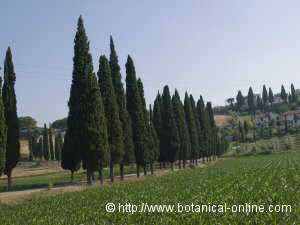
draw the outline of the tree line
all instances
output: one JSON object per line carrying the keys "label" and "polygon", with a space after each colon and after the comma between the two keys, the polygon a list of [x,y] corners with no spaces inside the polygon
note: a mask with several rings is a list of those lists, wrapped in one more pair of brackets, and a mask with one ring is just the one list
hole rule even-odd
{"label": "tree line", "polygon": [[99,172],[99,181],[103,184],[103,167],[110,166],[110,181],[114,181],[114,167],[119,164],[121,179],[124,179],[124,165],[135,162],[137,178],[140,176],[140,168],[147,174],[148,167],[153,174],[154,163],[159,162],[161,167],[166,167],[166,163],[170,164],[173,170],[174,164],[178,159],[180,168],[185,166],[188,160],[197,165],[199,159],[213,160],[225,151],[227,144],[224,138],[220,133],[215,123],[211,102],[205,105],[202,96],[196,103],[192,95],[185,94],[184,104],[177,91],[171,96],[168,85],[163,88],[162,94],[158,93],[153,105],[153,111],[151,105],[147,109],[144,93],[143,81],[137,77],[133,60],[129,54],[125,65],[126,71],[126,87],[123,86],[118,58],[112,36],[110,38],[110,56],[100,55],[98,73],[94,72],[93,63],[88,40],[82,17],[80,15],[77,25],[77,30],[74,41],[74,49],[72,82],[68,104],[69,110],[67,121],[67,128],[63,143],[61,167],[71,171],[71,181],[75,173],[82,166],[86,171],[88,184],[92,184],[95,172]]}

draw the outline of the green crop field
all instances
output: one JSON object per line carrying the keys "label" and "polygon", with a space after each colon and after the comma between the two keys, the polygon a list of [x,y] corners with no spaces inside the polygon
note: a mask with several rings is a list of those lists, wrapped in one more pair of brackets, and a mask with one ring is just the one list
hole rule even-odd
{"label": "green crop field", "polygon": [[[226,224],[230,225],[253,224],[281,224],[286,225],[299,224],[300,218],[300,152],[289,152],[291,153],[265,155],[235,158],[229,158],[212,166],[205,168],[186,169],[181,171],[171,172],[164,176],[158,177],[149,177],[142,181],[133,181],[99,187],[93,187],[82,192],[66,193],[62,195],[36,198],[29,202],[10,206],[4,205],[0,206],[0,225],[22,224],[31,225],[39,224],[43,225],[78,224],[90,225],[95,224],[175,224]],[[137,206],[139,211],[143,204],[152,205],[174,205],[174,212],[134,212],[135,207],[125,208],[125,203]],[[247,213],[244,211],[238,212],[236,207],[247,204],[252,205],[260,205],[265,210],[260,212],[252,211]],[[214,212],[198,211],[200,205],[217,205],[218,211]],[[115,212],[106,212],[106,203],[115,203]],[[221,205],[226,205],[227,209],[222,211]],[[273,212],[267,211],[271,205]],[[276,213],[275,210],[280,210],[284,210]],[[281,206],[290,206],[290,210],[286,207]]]}

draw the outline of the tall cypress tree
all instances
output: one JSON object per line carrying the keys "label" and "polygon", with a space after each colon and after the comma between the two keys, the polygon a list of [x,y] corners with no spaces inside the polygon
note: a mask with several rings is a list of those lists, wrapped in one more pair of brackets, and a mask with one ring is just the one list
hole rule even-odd
{"label": "tall cypress tree", "polygon": [[128,55],[126,66],[126,105],[132,121],[133,140],[135,147],[135,156],[137,167],[137,177],[139,177],[139,172],[140,166],[144,166],[144,152],[147,148],[147,130],[145,126],[144,113],[142,101],[139,92],[137,84],[136,73],[134,65],[132,58]]}
{"label": "tall cypress tree", "polygon": [[264,109],[265,109],[267,105],[269,100],[268,97],[268,93],[265,85],[263,85],[263,91],[262,95],[263,105]]}
{"label": "tall cypress tree", "polygon": [[281,87],[281,97],[283,101],[287,102],[288,98],[288,96],[283,85]]}
{"label": "tall cypress tree", "polygon": [[50,155],[50,159],[53,160],[55,159],[54,149],[53,136],[51,127],[49,125],[49,145]]}
{"label": "tall cypress tree", "polygon": [[81,110],[85,100],[84,96],[86,92],[87,85],[86,70],[88,68],[86,64],[89,51],[89,45],[82,17],[80,16],[78,20],[77,29],[74,41],[74,50],[73,65],[72,82],[71,86],[69,102],[68,101],[69,112],[67,122],[67,130],[64,139],[64,143],[62,151],[62,159],[61,164],[63,169],[70,170],[71,174],[71,181],[73,181],[73,176],[74,172],[80,168],[80,164],[82,160],[82,152],[86,147],[83,140],[84,134],[82,129],[84,125]]}
{"label": "tall cypress tree", "polygon": [[154,101],[153,116],[152,121],[159,140],[159,156],[158,160],[160,163],[160,168],[162,168],[162,162],[163,162],[166,160],[162,157],[166,154],[164,154],[164,150],[165,150],[162,145],[162,133],[161,133],[163,128],[161,127],[163,126],[162,124],[161,105],[161,96],[159,92],[158,93]]}
{"label": "tall cypress tree", "polygon": [[174,162],[175,162],[177,158],[177,154],[180,148],[180,141],[179,134],[174,116],[173,107],[170,94],[169,87],[166,85],[163,90],[162,99],[162,119],[163,123],[162,138],[163,146],[166,150],[166,156],[167,160],[171,163],[171,168],[173,171],[174,167]]}
{"label": "tall cypress tree", "polygon": [[146,103],[144,95],[144,89],[143,84],[140,78],[138,78],[137,83],[137,85],[141,101],[142,105],[143,113],[144,111],[143,117],[145,125],[146,131],[146,136],[150,138],[146,139],[146,143],[147,141],[144,151],[144,155],[143,157],[144,161],[143,165],[144,169],[144,175],[148,174],[146,169],[149,162],[150,164],[151,159],[151,155],[150,151],[153,150],[152,145],[153,140],[151,140],[151,134],[150,124],[149,117],[149,113],[146,107]]}
{"label": "tall cypress tree", "polygon": [[269,89],[269,96],[268,94],[269,98],[269,102],[271,103],[271,108],[272,106],[274,101],[274,97],[273,92],[270,86]]}
{"label": "tall cypress tree", "polygon": [[49,141],[48,130],[46,124],[44,124],[43,137],[43,155],[44,159],[48,161],[50,159],[49,146]]}
{"label": "tall cypress tree", "polygon": [[185,168],[186,162],[189,158],[189,155],[191,150],[191,146],[188,128],[185,118],[184,108],[177,90],[175,90],[175,94],[172,97],[172,101],[175,119],[179,134],[180,140],[180,147],[178,156],[179,164],[179,168],[181,168],[181,163],[183,164],[183,168]]}
{"label": "tall cypress tree", "polygon": [[0,102],[0,178],[5,168],[5,162],[6,158],[5,156],[6,152],[7,138],[7,128],[5,119],[4,114],[4,106],[2,96],[2,77],[0,77],[0,97],[1,95]]}
{"label": "tall cypress tree", "polygon": [[154,172],[153,167],[154,162],[159,158],[159,146],[160,146],[158,137],[155,129],[153,123],[153,114],[151,104],[150,107],[150,114],[149,135],[150,133],[149,137],[150,141],[149,142],[149,159],[151,174],[155,173]]}
{"label": "tall cypress tree", "polygon": [[206,107],[207,117],[209,125],[209,132],[208,130],[209,136],[209,156],[213,156],[213,159],[215,159],[216,151],[216,144],[217,134],[217,130],[214,118],[213,110],[212,107],[211,102],[207,102]]}
{"label": "tall cypress tree", "polygon": [[117,103],[116,96],[114,91],[109,63],[106,57],[102,55],[99,60],[99,64],[98,79],[100,87],[101,95],[102,95],[105,112],[105,114],[107,121],[108,139],[110,155],[110,178],[112,183],[114,180],[114,165],[121,162],[124,155],[124,151],[123,134],[122,125],[119,116],[119,108]]}
{"label": "tall cypress tree", "polygon": [[185,96],[184,103],[185,117],[188,127],[191,145],[191,156],[192,162],[195,162],[196,158],[197,159],[199,147],[199,138],[195,121],[195,115],[192,108],[190,99],[186,91]]}
{"label": "tall cypress tree", "polygon": [[238,111],[241,111],[241,109],[244,104],[244,98],[241,91],[239,89],[236,99],[237,103],[237,107]]}
{"label": "tall cypress tree", "polygon": [[291,84],[291,98],[292,102],[295,102],[296,100],[296,92],[293,84]]}
{"label": "tall cypress tree", "polygon": [[121,180],[125,179],[124,178],[124,165],[128,164],[134,161],[134,147],[132,133],[132,124],[130,116],[126,108],[126,101],[125,92],[123,86],[122,80],[118,58],[115,48],[112,36],[110,36],[110,61],[109,61],[111,72],[112,77],[112,81],[116,98],[119,108],[119,114],[120,120],[122,124],[123,133],[124,153],[123,158],[120,163],[120,172]]}
{"label": "tall cypress tree", "polygon": [[12,188],[11,187],[11,174],[13,169],[17,164],[19,160],[20,154],[19,131],[19,126],[17,112],[17,108],[16,104],[17,104],[15,92],[14,87],[16,79],[12,57],[11,49],[8,47],[4,63],[4,79],[3,90],[2,94],[5,113],[4,114],[6,120],[7,132],[6,158],[6,163],[4,172],[8,178],[8,189]]}
{"label": "tall cypress tree", "polygon": [[55,161],[56,159],[59,163],[61,160],[61,154],[63,143],[61,134],[57,134],[56,136],[55,134]]}
{"label": "tall cypress tree", "polygon": [[254,102],[254,96],[252,88],[253,87],[249,87],[247,98],[247,101],[249,109],[249,113],[253,113],[254,114],[255,107]]}
{"label": "tall cypress tree", "polygon": [[[118,160],[119,148],[122,150],[122,140],[122,132],[117,109],[111,109],[114,107],[108,107],[105,109],[102,100],[101,93],[95,73],[93,72],[92,59],[91,53],[87,57],[86,70],[87,86],[84,103],[82,109],[84,125],[83,127],[84,135],[83,141],[85,148],[82,155],[84,164],[87,170],[87,180],[88,184],[91,184],[93,175],[95,171],[99,171],[99,179],[102,184],[103,182],[103,173],[102,171],[103,167],[107,165],[108,158],[108,149],[111,148],[111,164],[113,168],[114,162]],[[110,92],[113,93],[109,67],[108,62],[105,58],[102,57],[104,61],[101,60],[101,66],[103,66],[103,71],[109,72],[106,74],[101,72],[102,68],[100,70],[100,74],[101,82],[105,85],[110,85]],[[105,116],[105,110],[109,112],[111,117],[107,117],[109,122],[116,127],[110,130],[111,145],[109,147],[107,123]],[[116,101],[111,101],[108,103],[112,105],[116,108]],[[109,90],[105,89],[102,93],[108,94]],[[114,97],[114,95],[109,96],[107,94],[105,97]],[[106,99],[106,104],[107,104],[110,99]],[[107,78],[109,82],[105,82]]]}

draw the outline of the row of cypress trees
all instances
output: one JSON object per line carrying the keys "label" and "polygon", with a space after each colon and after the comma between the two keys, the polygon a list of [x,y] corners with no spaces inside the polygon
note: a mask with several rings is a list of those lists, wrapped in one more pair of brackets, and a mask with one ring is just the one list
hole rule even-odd
{"label": "row of cypress trees", "polygon": [[0,78],[0,95],[1,93],[0,102],[0,177],[4,172],[8,179],[8,191],[11,187],[11,177],[13,168],[17,165],[20,155],[19,130],[16,102],[16,97],[14,88],[16,79],[16,75],[14,71],[14,66],[12,58],[12,53],[10,47],[7,48],[4,64],[4,82],[2,87],[2,78]]}
{"label": "row of cypress trees", "polygon": [[103,183],[103,167],[110,166],[110,182],[114,182],[114,169],[116,164],[120,165],[121,180],[124,178],[124,166],[132,162],[136,162],[137,174],[139,178],[141,167],[147,175],[147,167],[153,174],[154,162],[158,161],[164,164],[169,161],[174,169],[174,163],[178,158],[185,168],[187,160],[192,160],[197,164],[199,157],[208,158],[222,152],[221,148],[224,144],[224,140],[219,137],[217,128],[214,121],[211,103],[204,104],[202,97],[195,103],[193,96],[186,93],[185,99],[183,104],[177,91],[171,98],[169,87],[165,85],[162,96],[158,93],[154,103],[153,112],[151,105],[149,111],[146,106],[143,83],[136,75],[133,59],[128,55],[126,65],[126,93],[123,86],[118,58],[112,37],[110,37],[110,56],[108,60],[105,55],[100,55],[97,76],[93,68],[92,57],[89,51],[89,44],[82,17],[80,16],[74,41],[73,74],[69,100],[68,104],[69,108],[66,131],[62,153],[62,167],[71,171],[71,177],[73,181],[73,174],[82,166],[87,172],[87,180],[90,185],[94,177],[94,173],[98,170],[100,183]]}

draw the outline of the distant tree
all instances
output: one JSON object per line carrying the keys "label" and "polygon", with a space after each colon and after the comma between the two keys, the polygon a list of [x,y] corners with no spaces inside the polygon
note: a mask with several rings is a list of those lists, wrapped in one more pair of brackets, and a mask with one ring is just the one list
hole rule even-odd
{"label": "distant tree", "polygon": [[254,96],[253,92],[252,87],[249,87],[248,95],[247,96],[247,100],[249,109],[249,113],[254,113],[255,108],[254,101]]}
{"label": "distant tree", "polygon": [[185,117],[189,132],[189,134],[191,145],[191,152],[190,156],[192,160],[192,162],[196,162],[194,161],[197,160],[197,155],[199,148],[199,141],[196,124],[195,121],[195,115],[192,109],[191,102],[187,93],[186,91],[185,96],[184,103]]}
{"label": "distant tree", "polygon": [[257,96],[257,108],[258,110],[262,110],[263,109],[263,105],[262,100],[260,96]]}
{"label": "distant tree", "polygon": [[4,114],[5,112],[2,96],[2,78],[0,77],[0,116],[0,178],[5,168],[6,154],[7,136],[7,129],[6,122]]}
{"label": "distant tree", "polygon": [[119,109],[113,85],[112,80],[111,72],[108,60],[104,55],[101,55],[99,61],[98,80],[103,101],[107,123],[108,139],[110,155],[110,178],[111,182],[114,182],[114,165],[121,162],[124,155],[124,150],[123,133],[122,126],[119,115]]}
{"label": "distant tree", "polygon": [[139,172],[140,166],[143,166],[144,162],[144,152],[147,148],[147,134],[148,132],[146,126],[145,127],[144,112],[143,107],[138,88],[137,83],[136,73],[134,65],[132,58],[128,55],[126,66],[126,106],[131,118],[132,124],[133,137],[133,141],[135,146],[135,156],[137,167],[137,177],[139,177]]}
{"label": "distant tree", "polygon": [[291,84],[291,100],[292,102],[296,102],[296,92],[293,84]]}
{"label": "distant tree", "polygon": [[273,106],[274,98],[273,92],[270,86],[269,91],[269,95],[268,93],[269,99],[270,104],[271,102],[271,108]]}
{"label": "distant tree", "polygon": [[285,101],[286,103],[288,99],[287,100],[288,96],[283,85],[281,87],[281,99]]}
{"label": "distant tree", "polygon": [[263,105],[263,109],[265,110],[269,100],[268,95],[268,93],[265,85],[263,85],[262,99]]}
{"label": "distant tree", "polygon": [[[168,160],[171,164],[171,168],[173,171],[174,167],[174,162],[176,161],[176,157],[180,147],[180,143],[179,134],[174,116],[173,108],[170,94],[169,89],[170,88],[166,85],[163,90],[162,99],[162,113],[163,131],[162,129],[163,135],[162,139],[163,145],[163,146],[167,151],[166,150]],[[192,108],[190,112],[193,116],[194,114],[192,110]],[[196,134],[196,138],[198,138],[197,133]]]}
{"label": "distant tree", "polygon": [[56,159],[59,163],[61,160],[61,153],[63,145],[63,142],[61,134],[56,134],[55,137],[55,161]]}
{"label": "distant tree", "polygon": [[37,121],[33,118],[29,116],[24,116],[26,117],[20,117],[18,118],[19,124],[20,129],[31,128],[36,128],[37,126]]}
{"label": "distant tree", "polygon": [[52,129],[50,127],[49,129],[49,144],[50,158],[51,160],[55,160],[54,149],[53,137],[52,133]]}
{"label": "distant tree", "polygon": [[175,93],[172,98],[173,109],[174,111],[174,115],[177,127],[179,133],[180,143],[180,147],[178,155],[179,164],[179,168],[181,168],[182,163],[183,164],[183,168],[185,168],[186,162],[188,160],[191,148],[191,146],[188,128],[185,118],[185,114],[183,105],[180,99],[180,98],[179,94],[177,90],[175,90]]}
{"label": "distant tree", "polygon": [[238,127],[239,133],[240,139],[239,137],[240,141],[240,142],[244,142],[244,133],[243,128],[241,124],[241,121],[239,121],[239,126]]}
{"label": "distant tree", "polygon": [[245,135],[247,135],[249,131],[249,126],[246,120],[243,122],[243,129],[245,133]]}
{"label": "distant tree", "polygon": [[48,130],[46,124],[44,124],[43,139],[43,153],[44,159],[48,161],[50,159],[49,144],[49,139]]}
{"label": "distant tree", "polygon": [[241,91],[239,89],[236,99],[237,103],[237,107],[238,111],[241,111],[241,109],[244,104],[244,98]]}
{"label": "distant tree", "polygon": [[59,129],[63,130],[67,129],[67,118],[68,120],[67,116],[66,118],[56,120],[51,124],[51,128],[54,129]]}
{"label": "distant tree", "polygon": [[6,157],[6,163],[4,173],[7,177],[8,183],[8,191],[11,187],[11,174],[13,169],[17,164],[19,160],[20,154],[19,131],[19,126],[17,112],[17,108],[16,104],[17,104],[14,86],[15,86],[16,76],[14,71],[14,67],[12,59],[12,55],[10,47],[8,47],[4,63],[4,80],[2,96],[3,98],[4,111],[4,115],[6,120],[7,132]]}
{"label": "distant tree", "polygon": [[289,93],[288,96],[288,102],[291,103],[292,103],[293,99],[291,93]]}
{"label": "distant tree", "polygon": [[125,179],[124,178],[124,165],[128,165],[130,162],[134,162],[135,158],[134,157],[134,147],[132,129],[132,122],[129,114],[126,108],[126,98],[124,89],[123,84],[121,78],[121,70],[119,65],[118,58],[115,48],[114,43],[112,36],[110,36],[110,61],[109,61],[111,72],[113,85],[115,94],[119,109],[119,115],[122,126],[123,132],[124,154],[123,158],[120,163],[120,172],[121,180]]}
{"label": "distant tree", "polygon": [[234,108],[234,103],[235,99],[233,98],[229,98],[225,100],[227,101],[226,102],[230,105],[231,110],[235,109]]}
{"label": "distant tree", "polygon": [[38,141],[37,146],[38,158],[41,159],[42,159],[44,154],[43,153],[43,140],[41,137]]}

